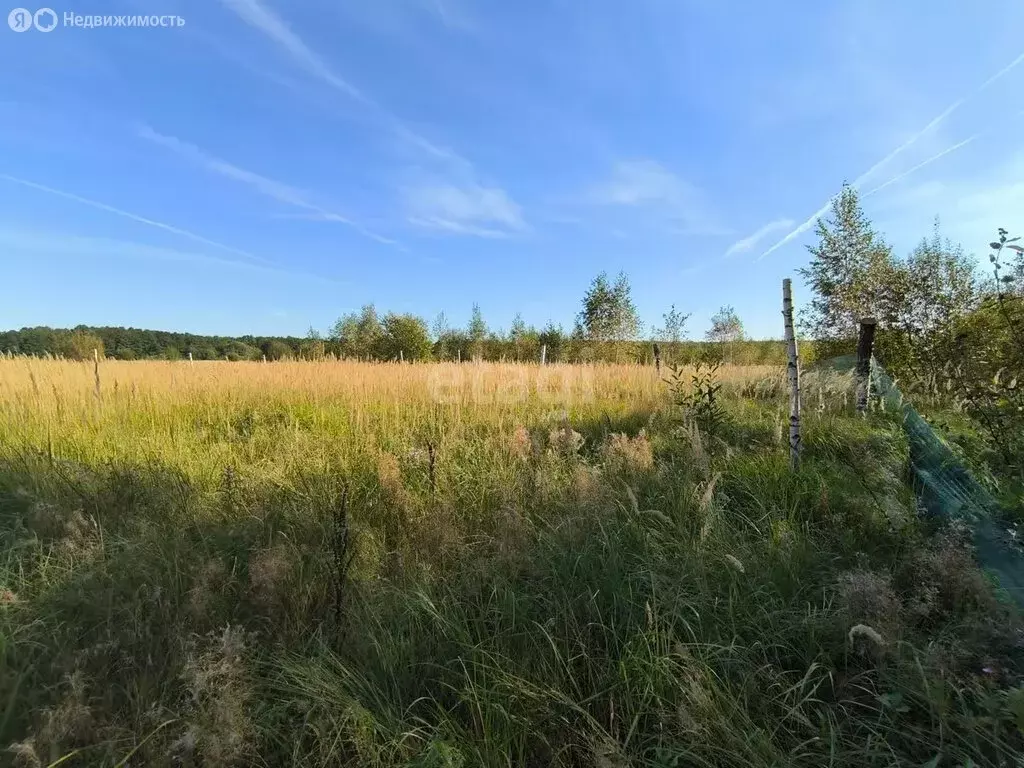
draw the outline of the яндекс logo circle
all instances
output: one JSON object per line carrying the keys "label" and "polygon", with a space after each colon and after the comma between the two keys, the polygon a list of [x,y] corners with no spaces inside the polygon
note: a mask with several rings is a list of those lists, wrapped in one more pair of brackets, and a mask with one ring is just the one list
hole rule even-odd
{"label": "\u044f\u043d\u0434\u0435\u043a\u0441 logo circle", "polygon": [[24,32],[33,27],[33,16],[32,12],[24,8],[15,8],[8,14],[8,23],[10,28],[17,32]]}

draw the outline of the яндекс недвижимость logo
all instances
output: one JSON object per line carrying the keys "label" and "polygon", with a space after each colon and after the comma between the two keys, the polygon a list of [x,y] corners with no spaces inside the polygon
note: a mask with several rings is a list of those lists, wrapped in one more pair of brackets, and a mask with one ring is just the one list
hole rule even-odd
{"label": "\u044f\u043d\u0434\u0435\u043a\u0441 \u043d\u0435\u0434\u0432\u0438\u0436\u0438\u043c\u043e\u0441\u0442\u044c logo", "polygon": [[68,11],[60,17],[53,9],[44,7],[34,11],[24,8],[15,8],[8,13],[8,25],[14,32],[25,32],[32,29],[42,32],[50,32],[60,25],[67,27],[91,28],[96,27],[160,27],[171,28],[184,26],[185,20],[178,15],[148,15],[78,14]]}

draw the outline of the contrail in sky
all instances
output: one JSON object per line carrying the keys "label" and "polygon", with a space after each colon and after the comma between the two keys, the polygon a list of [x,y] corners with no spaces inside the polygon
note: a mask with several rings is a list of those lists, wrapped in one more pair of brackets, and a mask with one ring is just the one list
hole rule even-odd
{"label": "contrail in sky", "polygon": [[[1024,61],[1024,53],[1020,53],[1013,61],[983,82],[970,96],[961,98],[954,102],[933,119],[923,128],[863,173],[851,185],[856,188],[874,173],[914,144],[923,136],[944,121],[968,99],[973,97],[1004,76]],[[758,261],[784,246],[811,228],[815,223],[829,208],[838,195],[834,195],[816,212],[764,252],[758,257]],[[870,194],[908,175],[914,171],[963,146],[977,138],[978,134],[932,157],[911,169],[885,182],[873,190]]]}

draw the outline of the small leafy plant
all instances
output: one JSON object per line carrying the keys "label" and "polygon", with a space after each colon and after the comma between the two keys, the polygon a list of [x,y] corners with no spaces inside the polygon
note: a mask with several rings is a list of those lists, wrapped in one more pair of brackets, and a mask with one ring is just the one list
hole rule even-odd
{"label": "small leafy plant", "polygon": [[721,360],[711,355],[705,355],[695,363],[693,372],[687,378],[685,370],[675,365],[669,366],[669,376],[667,381],[674,403],[683,410],[684,418],[694,423],[706,434],[713,437],[719,434],[726,421],[726,413],[720,401],[720,392],[723,386],[718,377]]}

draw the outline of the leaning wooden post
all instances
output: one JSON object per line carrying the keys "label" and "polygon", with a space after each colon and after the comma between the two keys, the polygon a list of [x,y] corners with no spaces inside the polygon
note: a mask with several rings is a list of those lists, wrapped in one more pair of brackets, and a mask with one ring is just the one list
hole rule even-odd
{"label": "leaning wooden post", "polygon": [[546,365],[546,344],[542,344],[541,348],[540,359],[540,365]]}
{"label": "leaning wooden post", "polygon": [[856,372],[857,396],[857,412],[862,415],[866,415],[871,388],[870,377],[871,363],[875,334],[877,327],[877,319],[870,317],[865,317],[860,320],[857,349]]}
{"label": "leaning wooden post", "polygon": [[653,351],[656,370],[656,373],[660,373],[661,363],[661,354],[659,346],[656,342],[651,346],[653,346]]}
{"label": "leaning wooden post", "polygon": [[192,351],[188,351],[188,358],[190,365],[194,365],[193,356],[193,355]]}
{"label": "leaning wooden post", "polygon": [[404,362],[404,351],[402,350],[400,350],[399,359],[400,362]]}
{"label": "leaning wooden post", "polygon": [[800,380],[799,359],[796,336],[794,331],[791,280],[787,278],[783,282],[783,310],[785,334],[785,339],[788,355],[788,377],[790,388],[790,425],[789,438],[791,467],[794,471],[799,468],[801,444],[800,427]]}

